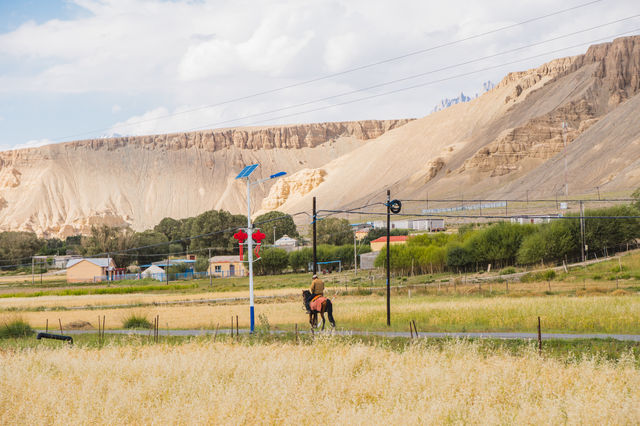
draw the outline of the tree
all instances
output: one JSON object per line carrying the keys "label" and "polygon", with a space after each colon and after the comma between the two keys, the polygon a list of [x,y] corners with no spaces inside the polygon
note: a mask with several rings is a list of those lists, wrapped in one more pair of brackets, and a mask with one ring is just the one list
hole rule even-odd
{"label": "tree", "polygon": [[99,255],[106,258],[109,254],[118,267],[123,267],[131,262],[132,258],[130,253],[123,253],[123,251],[135,246],[133,240],[134,232],[129,228],[108,227],[106,224],[99,227],[93,226],[90,235],[82,238],[82,245],[86,255],[91,256]]}
{"label": "tree", "polygon": [[289,261],[289,257],[287,253],[284,249],[274,248],[269,248],[261,251],[260,260],[254,264],[257,274],[268,274],[273,275],[280,274],[287,268]]}
{"label": "tree", "polygon": [[239,227],[246,226],[246,216],[240,215],[235,215],[223,210],[210,210],[199,215],[185,222],[185,228],[188,227],[188,234],[191,239],[189,249],[194,251],[211,247],[220,249],[224,252],[231,253],[236,242],[232,237]]}
{"label": "tree", "polygon": [[144,247],[130,253],[138,255],[136,257],[139,265],[147,265],[152,263],[152,262],[161,260],[167,257],[166,254],[170,252],[169,240],[165,234],[154,230],[147,230],[143,232],[137,232],[133,235],[132,242],[132,247]]}
{"label": "tree", "polygon": [[325,218],[317,222],[317,238],[318,244],[345,245],[353,242],[353,232],[349,223],[346,219],[330,218]]}
{"label": "tree", "polygon": [[305,248],[293,251],[289,253],[289,264],[294,272],[302,270],[303,271],[307,271],[309,263],[313,261],[313,254],[311,248]]}
{"label": "tree", "polygon": [[36,254],[44,245],[44,241],[38,239],[35,233],[27,232],[2,232],[0,235],[0,259],[2,259],[0,266],[5,265],[17,265],[30,263],[30,257]]}
{"label": "tree", "polygon": [[255,227],[259,227],[266,236],[265,243],[270,244],[274,244],[274,228],[275,230],[275,236],[276,240],[280,238],[285,234],[293,238],[297,238],[299,235],[295,224],[292,217],[290,215],[277,211],[272,211],[256,217],[253,223]]}

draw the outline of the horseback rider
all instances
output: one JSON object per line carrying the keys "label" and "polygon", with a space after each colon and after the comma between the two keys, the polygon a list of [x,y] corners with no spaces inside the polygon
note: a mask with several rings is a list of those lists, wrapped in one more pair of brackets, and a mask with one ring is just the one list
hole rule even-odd
{"label": "horseback rider", "polygon": [[311,294],[309,298],[306,302],[307,313],[311,313],[310,304],[311,300],[317,296],[323,296],[324,288],[324,283],[315,273],[312,278],[312,282],[309,290]]}

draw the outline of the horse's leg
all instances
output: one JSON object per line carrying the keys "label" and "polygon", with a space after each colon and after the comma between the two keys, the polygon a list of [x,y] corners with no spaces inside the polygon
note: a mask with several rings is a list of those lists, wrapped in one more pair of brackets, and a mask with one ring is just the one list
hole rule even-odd
{"label": "horse's leg", "polygon": [[336,326],[335,321],[333,315],[333,311],[332,304],[331,300],[327,300],[327,310],[329,322],[331,323],[332,327],[336,328],[334,327]]}
{"label": "horse's leg", "polygon": [[324,330],[325,326],[325,321],[324,310],[323,308],[320,312],[320,313],[322,320],[322,328],[320,329]]}

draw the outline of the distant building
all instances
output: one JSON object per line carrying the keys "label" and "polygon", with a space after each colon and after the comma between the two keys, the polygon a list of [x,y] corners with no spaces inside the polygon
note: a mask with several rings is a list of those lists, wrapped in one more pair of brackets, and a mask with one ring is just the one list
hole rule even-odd
{"label": "distant building", "polygon": [[[383,236],[371,241],[371,247],[372,251],[379,251],[386,248],[387,236]],[[409,238],[409,236],[390,236],[390,245],[400,245],[405,244]]]}
{"label": "distant building", "polygon": [[142,278],[151,278],[155,279],[159,281],[164,281],[166,278],[165,274],[165,270],[159,266],[156,265],[152,265],[146,269],[140,274]]}
{"label": "distant building", "polygon": [[[440,218],[430,218],[428,219],[403,220],[391,221],[390,226],[391,229],[423,230],[434,232],[446,230],[445,226],[444,219]],[[375,221],[373,224],[374,228],[382,229],[386,229],[386,221]]]}
{"label": "distant building", "polygon": [[368,234],[371,228],[362,228],[364,229],[359,229],[356,231],[355,232],[356,240],[360,241],[364,239]]}
{"label": "distant building", "polygon": [[248,273],[242,260],[239,259],[239,256],[228,256],[214,256],[209,259],[209,263],[208,274],[217,277],[239,277],[246,276]]}
{"label": "distant building", "polygon": [[360,255],[360,263],[359,267],[363,270],[367,270],[374,269],[374,264],[375,260],[379,254],[381,252],[377,251],[367,253],[363,254]]}
{"label": "distant building", "polygon": [[292,238],[285,234],[279,239],[275,241],[274,245],[276,248],[280,248],[286,250],[287,252],[295,250],[298,244],[297,240],[293,238]]}
{"label": "distant building", "polygon": [[45,264],[54,269],[65,269],[69,261],[73,259],[79,259],[83,256],[75,255],[55,255],[53,256],[33,256],[33,259],[36,265],[43,265]]}
{"label": "distant building", "polygon": [[511,217],[511,223],[517,223],[522,225],[525,224],[536,224],[549,223],[552,219],[556,219],[560,217],[560,215],[523,215],[521,216]]}
{"label": "distant building", "polygon": [[93,282],[98,282],[111,279],[115,276],[118,271],[115,263],[112,258],[82,258],[78,259],[73,259],[67,262],[67,283]]}

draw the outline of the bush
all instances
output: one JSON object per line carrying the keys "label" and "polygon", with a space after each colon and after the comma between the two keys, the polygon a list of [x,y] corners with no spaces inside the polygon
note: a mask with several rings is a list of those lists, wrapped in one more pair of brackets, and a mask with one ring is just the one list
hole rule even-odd
{"label": "bush", "polygon": [[502,275],[511,274],[517,273],[516,272],[515,268],[511,267],[506,267],[508,268],[504,268],[498,272]]}
{"label": "bush", "polygon": [[270,248],[260,252],[260,261],[254,264],[258,274],[270,274],[274,275],[282,273],[283,270],[287,268],[289,261],[289,255],[284,249],[274,248]]}
{"label": "bush", "polygon": [[10,323],[4,323],[0,328],[0,338],[16,338],[27,337],[33,335],[34,331],[30,325],[25,321],[21,319],[11,321]]}
{"label": "bush", "polygon": [[132,314],[128,317],[127,317],[123,323],[123,327],[127,329],[148,329],[152,328],[152,325],[146,317],[142,315]]}

